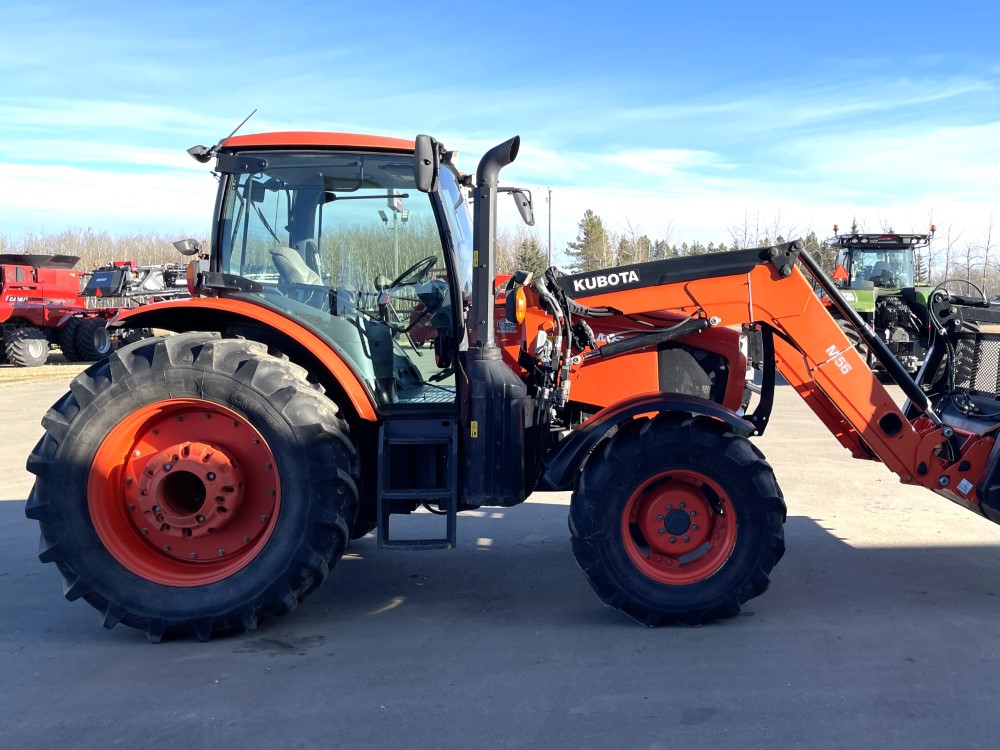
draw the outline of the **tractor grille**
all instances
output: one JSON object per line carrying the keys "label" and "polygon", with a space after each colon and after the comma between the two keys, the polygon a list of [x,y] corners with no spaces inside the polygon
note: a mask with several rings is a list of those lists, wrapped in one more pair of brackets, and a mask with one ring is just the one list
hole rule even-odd
{"label": "tractor grille", "polygon": [[954,362],[955,382],[956,387],[974,394],[1000,399],[1000,333],[969,332],[961,335],[958,340]]}

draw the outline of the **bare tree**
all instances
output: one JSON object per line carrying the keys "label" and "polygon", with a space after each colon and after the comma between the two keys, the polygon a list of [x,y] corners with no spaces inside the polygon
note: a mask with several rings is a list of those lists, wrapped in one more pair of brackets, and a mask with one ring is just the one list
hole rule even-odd
{"label": "bare tree", "polygon": [[732,249],[762,247],[789,239],[798,236],[799,231],[796,226],[785,223],[779,210],[769,219],[763,221],[758,211],[751,217],[748,213],[744,215],[743,224],[731,225],[728,230],[732,241]]}
{"label": "bare tree", "polygon": [[937,268],[931,268],[932,281],[941,281],[949,278],[955,270],[959,255],[957,245],[963,234],[963,230],[955,231],[952,225],[949,224],[945,230],[943,243],[938,260],[940,264]]}
{"label": "bare tree", "polygon": [[741,224],[731,225],[728,229],[734,248],[752,248],[758,246],[758,240],[761,235],[760,217],[759,212],[755,212],[752,218],[749,213],[745,213]]}
{"label": "bare tree", "polygon": [[980,249],[982,262],[982,288],[984,293],[991,297],[995,296],[996,282],[996,276],[995,269],[990,268],[990,255],[993,248],[992,236],[994,227],[995,215],[991,213],[987,226],[985,237]]}

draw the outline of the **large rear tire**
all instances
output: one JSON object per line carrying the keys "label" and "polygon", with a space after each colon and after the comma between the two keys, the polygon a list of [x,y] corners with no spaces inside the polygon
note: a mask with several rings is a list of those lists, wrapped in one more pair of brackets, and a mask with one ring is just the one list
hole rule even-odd
{"label": "large rear tire", "polygon": [[108,356],[113,350],[113,344],[109,333],[106,327],[107,323],[105,319],[99,317],[83,319],[76,332],[74,341],[78,356],[81,361],[99,361]]}
{"label": "large rear tire", "polygon": [[58,338],[60,347],[64,357],[67,361],[72,362],[80,361],[80,355],[75,340],[82,320],[77,317],[70,317],[61,329]]}
{"label": "large rear tire", "polygon": [[677,623],[692,625],[739,614],[742,603],[762,593],[768,587],[770,571],[783,554],[784,502],[769,465],[751,443],[714,419],[664,414],[656,418],[627,424],[587,461],[572,498],[570,520],[574,555],[596,593],[606,603],[648,626]]}
{"label": "large rear tire", "polygon": [[344,551],[358,506],[358,459],[336,406],[307,380],[305,369],[269,354],[263,344],[197,333],[145,340],[125,347],[75,378],[70,390],[42,419],[46,432],[28,459],[28,470],[37,476],[25,513],[40,522],[40,560],[56,563],[65,580],[66,598],[83,598],[102,613],[106,628],[119,622],[144,631],[153,642],[168,634],[194,634],[202,641],[221,631],[253,630],[260,618],[288,612],[323,580]]}
{"label": "large rear tire", "polygon": [[18,328],[7,329],[4,334],[4,342],[5,356],[7,363],[22,367],[35,367],[43,365],[47,360],[48,356],[49,342],[43,331],[33,326],[26,326]]}

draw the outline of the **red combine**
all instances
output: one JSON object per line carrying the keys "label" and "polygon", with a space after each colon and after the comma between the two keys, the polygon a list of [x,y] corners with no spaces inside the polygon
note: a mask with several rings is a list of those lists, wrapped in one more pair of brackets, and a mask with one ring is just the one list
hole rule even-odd
{"label": "red combine", "polygon": [[0,321],[3,343],[2,355],[7,363],[26,367],[39,366],[47,361],[50,345],[59,345],[68,360],[96,361],[110,353],[113,345],[106,329],[107,320],[116,313],[116,309],[90,310],[81,291],[82,272],[75,268],[79,259],[74,256],[60,255],[0,254]]}
{"label": "red combine", "polygon": [[[47,360],[50,346],[57,344],[68,361],[96,361],[106,357],[113,349],[115,343],[106,323],[121,310],[188,294],[184,270],[176,264],[139,266],[133,261],[116,261],[88,272],[75,269],[80,258],[64,255],[0,254],[0,318],[3,346],[0,350],[0,360],[18,366],[29,367],[43,365]],[[138,331],[133,333],[129,340],[137,338]]]}

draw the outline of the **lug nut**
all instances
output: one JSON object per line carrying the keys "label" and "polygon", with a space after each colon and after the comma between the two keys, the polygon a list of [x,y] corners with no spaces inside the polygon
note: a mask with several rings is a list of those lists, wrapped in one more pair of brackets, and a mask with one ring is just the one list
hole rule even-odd
{"label": "lug nut", "polygon": [[248,536],[244,536],[242,539],[243,543],[246,544],[250,542],[250,538]]}
{"label": "lug nut", "polygon": [[950,483],[949,477],[945,476],[941,476],[938,480],[939,486],[943,487],[947,487]]}
{"label": "lug nut", "polygon": [[672,509],[672,505],[670,504],[666,504],[665,508],[666,510],[670,510]]}
{"label": "lug nut", "polygon": [[690,511],[689,514],[692,517],[696,517],[696,511]]}
{"label": "lug nut", "polygon": [[657,518],[658,521],[660,521],[664,520],[664,516],[662,515],[658,515]]}
{"label": "lug nut", "polygon": [[664,534],[665,532],[665,528],[662,528],[662,527],[658,529],[658,533],[660,534]]}
{"label": "lug nut", "polygon": [[225,555],[225,550],[221,549],[218,550],[218,555],[221,557]]}
{"label": "lug nut", "polygon": [[169,472],[172,468],[172,464],[168,463],[164,465],[164,471]]}
{"label": "lug nut", "polygon": [[698,530],[698,525],[692,525],[692,530]]}
{"label": "lug nut", "polygon": [[262,523],[267,521],[268,519],[269,518],[265,515],[261,515],[260,518],[260,520]]}
{"label": "lug nut", "polygon": [[135,510],[136,507],[135,504],[129,504],[128,507],[129,510]]}
{"label": "lug nut", "polygon": [[147,535],[149,531],[149,529],[147,528],[143,528],[142,527],[141,532],[143,535]]}
{"label": "lug nut", "polygon": [[672,536],[669,539],[670,543],[673,544],[676,542],[676,538]]}
{"label": "lug nut", "polygon": [[196,515],[196,521],[199,523],[204,523],[205,519],[206,518],[202,515],[198,515],[197,517]]}
{"label": "lug nut", "polygon": [[193,559],[197,559],[198,556],[197,553],[193,552],[190,554],[190,558]]}
{"label": "lug nut", "polygon": [[689,542],[690,541],[690,537],[687,535],[686,534],[683,538],[684,543],[685,542]]}
{"label": "lug nut", "polygon": [[164,545],[163,549],[165,550],[163,551],[170,552],[171,550],[171,546],[169,545]]}
{"label": "lug nut", "polygon": [[685,502],[681,502],[680,504],[679,502],[679,508],[681,508],[682,509],[686,507],[686,503]]}
{"label": "lug nut", "polygon": [[214,472],[208,472],[206,476],[206,477],[209,481],[213,481],[217,478]]}

